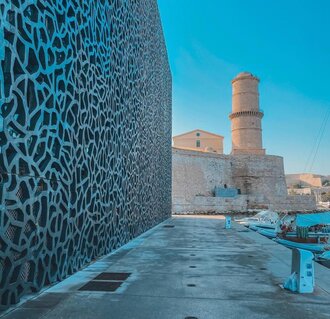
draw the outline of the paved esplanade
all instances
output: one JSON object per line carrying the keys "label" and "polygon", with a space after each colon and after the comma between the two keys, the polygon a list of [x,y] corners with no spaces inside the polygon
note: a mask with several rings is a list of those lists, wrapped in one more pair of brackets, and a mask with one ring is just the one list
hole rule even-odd
{"label": "paved esplanade", "polygon": [[[310,295],[297,295],[281,289],[278,285],[289,275],[291,254],[289,250],[255,233],[234,224],[231,230],[223,230],[224,220],[219,218],[176,217],[167,221],[125,246],[114,254],[106,257],[64,281],[47,290],[39,296],[22,304],[18,309],[8,314],[5,318],[28,318],[67,319],[71,318],[160,319],[183,319],[187,317],[194,317],[202,319],[216,318],[263,319],[267,318],[314,319],[329,318],[330,300],[330,270],[316,264],[316,279],[317,285],[315,293]],[[79,289],[102,272],[126,272],[131,274],[115,292],[101,292],[79,291]],[[175,227],[163,227],[166,225],[174,225]]]}

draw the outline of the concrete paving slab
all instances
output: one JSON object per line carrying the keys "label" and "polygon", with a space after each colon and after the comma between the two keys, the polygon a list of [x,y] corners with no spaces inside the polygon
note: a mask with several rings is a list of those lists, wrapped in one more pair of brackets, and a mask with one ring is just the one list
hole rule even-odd
{"label": "concrete paving slab", "polygon": [[[165,319],[183,319],[191,317],[202,319],[217,318],[262,319],[266,318],[321,319],[330,318],[330,269],[316,264],[316,288],[313,294],[298,295],[282,289],[279,286],[290,273],[291,263],[291,254],[290,250],[252,231],[247,231],[242,227],[234,223],[232,229],[224,230],[224,221],[222,217],[194,217],[175,217],[163,223],[112,254],[103,258],[58,284],[51,287],[39,295],[15,308],[2,317],[8,319],[34,318],[67,319],[85,318],[146,319],[150,318]],[[115,292],[78,291],[82,286],[103,272],[127,272],[132,273]],[[174,225],[174,228],[165,228],[164,225]]]}

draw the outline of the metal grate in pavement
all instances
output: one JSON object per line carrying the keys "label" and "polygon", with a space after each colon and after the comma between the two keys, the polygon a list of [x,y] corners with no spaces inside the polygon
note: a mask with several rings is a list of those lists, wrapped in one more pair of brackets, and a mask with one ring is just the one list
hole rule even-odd
{"label": "metal grate in pavement", "polygon": [[122,282],[106,281],[91,281],[86,284],[82,287],[78,289],[81,291],[100,291],[113,292],[115,291],[121,286]]}
{"label": "metal grate in pavement", "polygon": [[130,273],[121,273],[107,272],[103,272],[93,279],[94,280],[101,280],[118,281],[124,281],[132,274]]}
{"label": "metal grate in pavement", "polygon": [[117,290],[121,285],[131,274],[132,273],[120,273],[108,272],[105,272],[101,273],[92,280],[80,288],[78,289],[81,291],[98,291],[113,292]]}

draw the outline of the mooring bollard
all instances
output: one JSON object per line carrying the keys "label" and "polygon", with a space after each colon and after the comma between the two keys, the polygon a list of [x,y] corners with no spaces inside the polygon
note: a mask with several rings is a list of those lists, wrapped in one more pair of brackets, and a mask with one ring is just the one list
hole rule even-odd
{"label": "mooring bollard", "polygon": [[305,250],[296,248],[292,250],[292,257],[291,274],[284,284],[283,287],[292,291],[300,293],[312,293],[314,290],[314,265],[313,260],[314,256],[312,252]]}
{"label": "mooring bollard", "polygon": [[225,229],[230,229],[231,227],[231,217],[230,216],[226,216],[225,219]]}

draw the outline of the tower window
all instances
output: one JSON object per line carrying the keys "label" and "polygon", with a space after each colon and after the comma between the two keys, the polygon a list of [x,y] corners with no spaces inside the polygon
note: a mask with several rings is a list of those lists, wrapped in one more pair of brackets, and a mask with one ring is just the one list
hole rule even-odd
{"label": "tower window", "polygon": [[197,140],[196,143],[196,147],[200,147],[200,140]]}
{"label": "tower window", "polygon": [[198,133],[197,131],[196,136],[199,137],[200,135],[199,131]]}

